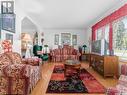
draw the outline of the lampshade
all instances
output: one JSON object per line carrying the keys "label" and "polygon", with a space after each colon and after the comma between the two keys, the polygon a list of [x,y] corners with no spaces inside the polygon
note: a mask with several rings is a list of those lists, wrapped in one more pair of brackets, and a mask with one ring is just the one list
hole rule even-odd
{"label": "lampshade", "polygon": [[30,34],[24,33],[22,33],[22,38],[21,36],[22,41],[27,41],[28,42],[32,41]]}

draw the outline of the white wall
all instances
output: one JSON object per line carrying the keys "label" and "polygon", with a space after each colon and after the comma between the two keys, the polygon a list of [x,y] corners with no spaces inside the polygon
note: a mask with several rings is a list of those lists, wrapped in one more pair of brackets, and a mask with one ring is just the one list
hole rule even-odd
{"label": "white wall", "polygon": [[91,27],[86,29],[85,29],[87,37],[86,35],[86,44],[88,47],[89,52],[91,52],[91,44],[90,44],[92,40],[92,35],[91,37],[92,33],[92,28]]}
{"label": "white wall", "polygon": [[[16,22],[16,31],[14,35],[14,37],[13,41],[14,39],[13,43],[14,41],[13,46],[13,51],[17,52],[21,54],[21,22],[23,18],[24,18],[26,14],[21,10],[19,10],[21,9],[17,7],[19,6],[15,6]],[[15,5],[16,5],[16,4],[15,3]]]}
{"label": "white wall", "polygon": [[44,36],[40,38],[44,38],[44,44],[48,44],[50,48],[55,49],[53,48],[58,48],[58,46],[56,45],[54,45],[54,38],[55,34],[59,34],[60,39],[59,37],[59,42],[61,45],[61,33],[71,33],[71,35],[77,35],[77,46],[76,44],[75,48],[79,48],[77,47],[87,43],[86,40],[86,36],[87,36],[84,30],[85,29],[73,29],[75,30],[71,29],[49,29],[51,30],[48,29],[44,30],[46,29],[43,30]]}

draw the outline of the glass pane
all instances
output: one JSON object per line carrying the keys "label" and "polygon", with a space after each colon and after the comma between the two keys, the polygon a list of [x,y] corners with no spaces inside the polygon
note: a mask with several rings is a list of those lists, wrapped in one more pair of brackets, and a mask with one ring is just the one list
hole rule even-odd
{"label": "glass pane", "polygon": [[105,28],[105,32],[104,37],[107,43],[108,42],[109,44],[109,26],[108,24]]}
{"label": "glass pane", "polygon": [[12,3],[8,2],[8,7],[12,7]]}
{"label": "glass pane", "polygon": [[8,13],[13,13],[13,2],[8,2]]}
{"label": "glass pane", "polygon": [[98,29],[96,33],[97,33],[96,36],[97,34],[96,39],[97,40],[101,40],[102,38],[102,29]]}
{"label": "glass pane", "polygon": [[7,4],[5,3],[3,3],[3,7],[7,7]]}
{"label": "glass pane", "polygon": [[5,13],[7,12],[7,3],[2,3],[2,8],[3,8],[2,12]]}
{"label": "glass pane", "polygon": [[127,18],[123,18],[125,19],[122,19],[118,21],[113,24],[113,45],[114,53],[119,56],[121,57],[119,58],[126,59],[127,59]]}

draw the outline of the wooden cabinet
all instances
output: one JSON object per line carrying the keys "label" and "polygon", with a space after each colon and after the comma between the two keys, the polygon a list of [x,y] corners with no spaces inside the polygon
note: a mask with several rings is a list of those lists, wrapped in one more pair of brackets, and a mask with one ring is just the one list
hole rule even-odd
{"label": "wooden cabinet", "polygon": [[99,73],[105,77],[109,76],[113,76],[118,77],[118,57],[116,56],[103,56],[95,54],[91,54],[90,62],[90,66],[94,68],[93,69],[97,71]]}

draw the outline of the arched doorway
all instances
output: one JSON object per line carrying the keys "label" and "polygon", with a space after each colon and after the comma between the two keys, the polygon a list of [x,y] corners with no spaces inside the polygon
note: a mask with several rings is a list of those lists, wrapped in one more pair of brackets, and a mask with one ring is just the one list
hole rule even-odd
{"label": "arched doorway", "polygon": [[33,45],[38,43],[38,34],[36,25],[27,17],[25,17],[22,21],[21,28],[21,32],[22,30],[21,35],[21,49],[22,57],[25,57],[27,49],[30,49],[30,56],[34,55],[33,54],[32,50],[33,46]]}

